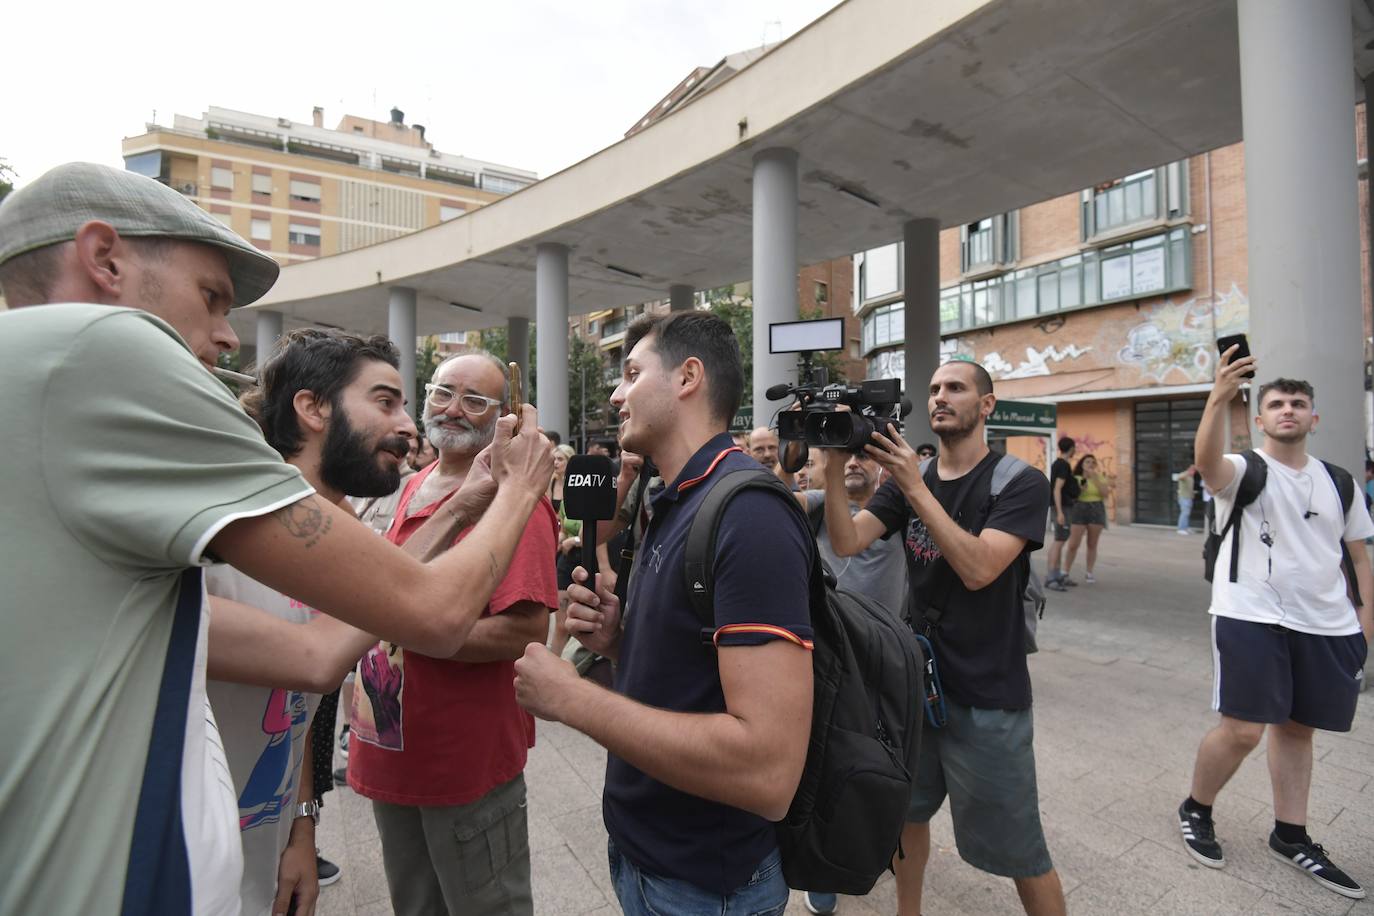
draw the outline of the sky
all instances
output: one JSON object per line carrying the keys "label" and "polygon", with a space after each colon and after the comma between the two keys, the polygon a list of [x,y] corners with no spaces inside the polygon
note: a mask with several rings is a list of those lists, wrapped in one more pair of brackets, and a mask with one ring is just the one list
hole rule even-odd
{"label": "sky", "polygon": [[198,117],[212,105],[309,123],[314,105],[325,107],[325,125],[333,128],[345,113],[385,120],[392,105],[404,110],[407,123],[422,123],[437,150],[550,175],[610,145],[695,67],[712,65],[729,53],[788,38],[835,5],[835,0],[506,0],[502,3],[341,1],[330,5],[247,0],[219,7],[158,1],[118,4],[29,0],[10,7],[4,18],[5,48],[0,58],[4,116],[0,121],[0,157],[15,170],[19,187],[63,161],[86,160],[122,167],[120,139],[141,134],[150,120],[170,127],[174,113]]}

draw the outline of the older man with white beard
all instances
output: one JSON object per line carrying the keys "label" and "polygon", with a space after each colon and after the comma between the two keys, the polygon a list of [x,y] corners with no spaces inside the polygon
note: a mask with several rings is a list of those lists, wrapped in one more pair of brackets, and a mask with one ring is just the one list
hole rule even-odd
{"label": "older man with white beard", "polygon": [[[382,642],[363,658],[353,694],[348,782],[355,792],[372,799],[392,904],[397,914],[533,914],[523,768],[534,737],[534,720],[515,703],[513,663],[531,642],[545,642],[550,612],[558,606],[554,565],[557,519],[547,498],[543,498],[530,517],[509,568],[463,648],[451,658],[434,658]],[[439,460],[407,480],[387,539],[402,545],[464,482],[479,452],[493,440],[497,418],[509,394],[502,363],[485,351],[467,350],[441,363],[428,386],[423,415],[427,436],[439,452]]]}

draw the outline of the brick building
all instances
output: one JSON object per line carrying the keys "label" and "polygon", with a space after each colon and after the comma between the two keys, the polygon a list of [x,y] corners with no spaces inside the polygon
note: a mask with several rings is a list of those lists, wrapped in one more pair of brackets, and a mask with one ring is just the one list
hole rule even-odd
{"label": "brick building", "polygon": [[[1190,464],[1193,436],[1216,370],[1216,338],[1249,330],[1246,204],[1243,147],[1236,144],[962,226],[943,229],[940,236],[941,356],[976,359],[994,376],[999,398],[1053,403],[1057,406],[1058,434],[1075,438],[1080,455],[1091,451],[1117,480],[1109,510],[1113,521],[1167,524],[1176,516],[1171,475]],[[862,323],[861,349],[870,378],[903,376],[903,267],[900,243],[857,254],[855,310]],[[1238,401],[1231,414],[1232,448],[1250,447],[1250,409]],[[1043,466],[1047,458],[1043,442],[1013,436],[999,445]],[[1370,292],[1366,255],[1363,309],[1368,341]],[[1362,109],[1352,153],[1364,160]],[[1367,179],[1360,183],[1362,213],[1368,206]],[[1368,253],[1367,219],[1361,219],[1362,248]]]}

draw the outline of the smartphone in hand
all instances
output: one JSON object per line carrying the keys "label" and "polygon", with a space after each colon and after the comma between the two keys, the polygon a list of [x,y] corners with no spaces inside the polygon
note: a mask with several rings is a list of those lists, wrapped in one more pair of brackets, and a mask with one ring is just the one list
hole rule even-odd
{"label": "smartphone in hand", "polygon": [[519,418],[521,407],[525,401],[520,368],[517,362],[508,362],[508,375],[510,394],[510,403],[511,411]]}
{"label": "smartphone in hand", "polygon": [[[1239,347],[1229,362],[1234,363],[1240,359],[1251,356],[1247,336],[1243,333],[1217,338],[1217,345],[1219,353],[1223,353],[1234,345]],[[1252,379],[1256,376],[1253,370],[1243,374],[1243,378]]]}

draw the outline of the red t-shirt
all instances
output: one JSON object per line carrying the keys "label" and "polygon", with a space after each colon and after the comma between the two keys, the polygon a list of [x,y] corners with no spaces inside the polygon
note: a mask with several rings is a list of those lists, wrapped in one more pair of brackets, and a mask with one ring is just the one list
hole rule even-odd
{"label": "red t-shirt", "polygon": [[[363,657],[353,692],[348,783],[354,791],[369,798],[400,805],[447,806],[471,803],[522,773],[534,736],[534,720],[515,703],[513,660],[477,664],[436,659],[382,642]],[[533,601],[552,609],[558,607],[555,565],[557,517],[546,497],[537,504],[521,537],[507,573],[496,588],[483,616],[501,613],[518,603]],[[445,500],[409,513],[410,499],[438,462],[407,480],[387,539],[402,545]]]}

